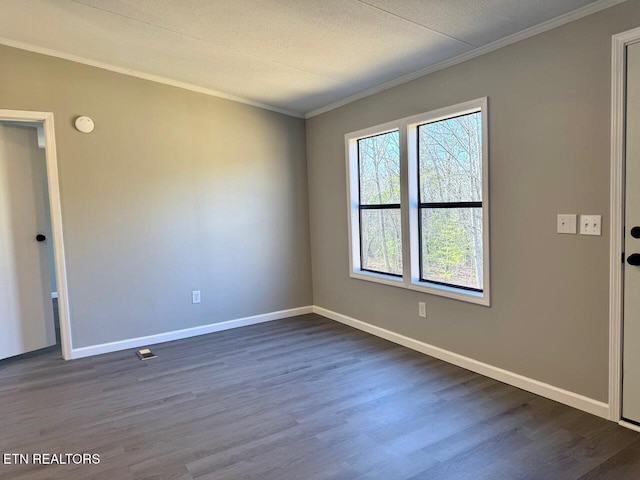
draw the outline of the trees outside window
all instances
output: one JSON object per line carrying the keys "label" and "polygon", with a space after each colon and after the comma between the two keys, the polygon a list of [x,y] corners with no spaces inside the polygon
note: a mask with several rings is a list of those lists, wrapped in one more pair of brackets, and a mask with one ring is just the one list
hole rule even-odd
{"label": "trees outside window", "polygon": [[399,132],[395,131],[364,138],[358,140],[360,237],[361,269],[370,271],[402,276],[402,239],[401,230]]}
{"label": "trees outside window", "polygon": [[418,145],[420,236],[421,280],[434,282],[482,291],[483,284],[482,205],[482,113],[476,112],[418,125]]}

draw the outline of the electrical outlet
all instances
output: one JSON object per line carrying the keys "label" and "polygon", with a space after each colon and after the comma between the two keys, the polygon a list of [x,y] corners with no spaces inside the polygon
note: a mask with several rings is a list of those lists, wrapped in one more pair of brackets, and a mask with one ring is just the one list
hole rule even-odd
{"label": "electrical outlet", "polygon": [[601,235],[601,215],[580,215],[580,235],[595,235],[597,236]]}
{"label": "electrical outlet", "polygon": [[198,289],[198,291],[192,291],[192,304],[197,304],[201,303],[201,293]]}
{"label": "electrical outlet", "polygon": [[577,234],[576,224],[577,225],[577,214],[558,214],[557,219],[557,233],[566,234]]}
{"label": "electrical outlet", "polygon": [[426,318],[426,303],[424,302],[419,302],[418,304],[419,308],[418,311],[418,315],[423,318]]}

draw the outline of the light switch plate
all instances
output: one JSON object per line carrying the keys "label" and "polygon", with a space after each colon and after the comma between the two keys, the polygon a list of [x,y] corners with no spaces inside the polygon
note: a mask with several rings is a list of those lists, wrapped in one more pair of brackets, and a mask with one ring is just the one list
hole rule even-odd
{"label": "light switch plate", "polygon": [[564,234],[577,234],[577,214],[558,214],[557,219],[557,233]]}
{"label": "light switch plate", "polygon": [[602,215],[580,215],[580,235],[594,235],[598,236],[601,235],[601,223]]}

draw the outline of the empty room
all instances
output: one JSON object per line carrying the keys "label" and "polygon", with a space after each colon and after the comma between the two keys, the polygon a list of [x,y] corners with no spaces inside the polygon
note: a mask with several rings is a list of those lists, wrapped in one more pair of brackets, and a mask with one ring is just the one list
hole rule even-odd
{"label": "empty room", "polygon": [[0,480],[233,480],[640,479],[640,156],[640,0],[0,0]]}

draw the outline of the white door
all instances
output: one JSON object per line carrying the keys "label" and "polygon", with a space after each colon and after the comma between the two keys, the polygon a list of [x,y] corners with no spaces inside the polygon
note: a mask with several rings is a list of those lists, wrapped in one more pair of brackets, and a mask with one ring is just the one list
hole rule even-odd
{"label": "white door", "polygon": [[624,294],[623,395],[622,416],[626,419],[640,424],[640,42],[627,47],[627,90],[626,165],[625,245]]}
{"label": "white door", "polygon": [[48,260],[47,241],[37,241],[36,236],[47,232],[47,216],[46,163],[44,151],[38,147],[36,129],[0,123],[0,360],[56,344],[52,302],[50,288],[50,273]]}

